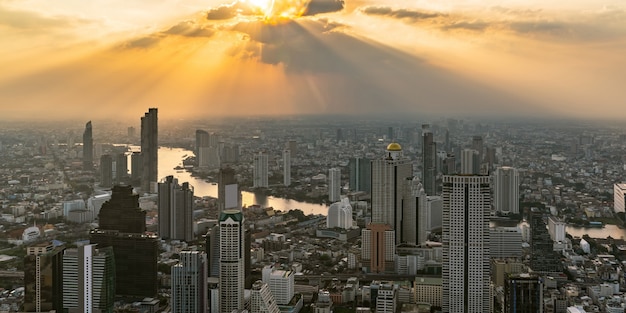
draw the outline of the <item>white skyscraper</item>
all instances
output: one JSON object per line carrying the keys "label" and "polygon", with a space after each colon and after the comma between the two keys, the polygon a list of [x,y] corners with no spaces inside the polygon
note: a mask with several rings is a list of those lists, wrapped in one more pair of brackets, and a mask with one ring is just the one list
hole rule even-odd
{"label": "white skyscraper", "polygon": [[617,183],[619,184],[614,184],[614,211],[615,213],[624,212],[626,211],[625,207],[626,201],[626,183]]}
{"label": "white skyscraper", "polygon": [[411,160],[402,156],[402,147],[396,143],[392,143],[388,145],[385,157],[372,161],[371,186],[372,192],[371,196],[372,206],[372,223],[377,223],[388,224],[396,233],[395,237],[396,243],[400,243],[401,237],[402,205],[403,189],[408,178],[413,178],[413,169]]}
{"label": "white skyscraper", "polygon": [[512,214],[519,214],[519,174],[516,168],[508,167],[498,167],[494,173],[494,194],[495,210],[505,215]]}
{"label": "white skyscraper", "polygon": [[328,210],[327,219],[327,228],[337,228],[348,229],[352,228],[353,224],[352,213],[352,208],[350,204],[350,200],[347,198],[343,198],[341,201],[331,204]]}
{"label": "white skyscraper", "polygon": [[200,251],[182,251],[180,254],[180,262],[172,267],[171,272],[171,307],[173,313],[207,313],[208,290],[207,281],[207,257],[205,253]]}
{"label": "white skyscraper", "polygon": [[269,184],[268,183],[268,156],[265,152],[261,152],[254,156],[253,173],[253,188],[267,188]]}
{"label": "white skyscraper", "polygon": [[262,273],[262,279],[264,283],[268,284],[269,288],[271,291],[277,304],[281,305],[285,305],[290,302],[294,295],[294,286],[295,282],[294,277],[294,272],[277,269],[273,266],[269,265],[263,268]]}
{"label": "white skyscraper", "polygon": [[290,186],[291,184],[291,154],[290,150],[286,149],[284,150],[283,151],[283,182],[284,186]]}
{"label": "white skyscraper", "polygon": [[250,313],[281,313],[272,294],[270,290],[268,285],[262,281],[256,281],[253,285],[251,290],[250,307]]}
{"label": "white skyscraper", "polygon": [[561,242],[565,241],[566,227],[567,224],[559,219],[559,218],[554,216],[550,216],[548,219],[548,231],[552,240],[555,242]]}
{"label": "white skyscraper", "polygon": [[461,169],[460,174],[466,174],[464,175],[473,174],[478,174],[477,168],[477,164],[479,164],[479,154],[476,150],[470,149],[463,149],[461,152]]}
{"label": "white skyscraper", "polygon": [[443,179],[443,290],[442,308],[444,313],[479,313],[490,312],[490,285],[489,224],[489,220],[491,204],[490,185],[490,176],[470,176],[466,175],[450,176],[445,175]]}
{"label": "white skyscraper", "polygon": [[172,176],[168,176],[158,184],[158,208],[159,236],[164,239],[172,239],[190,241],[194,239],[193,234],[193,209],[194,202],[193,197],[194,191],[192,186],[186,182],[181,185],[178,184],[178,180]]}
{"label": "white skyscraper", "polygon": [[220,313],[231,313],[235,310],[242,310],[244,306],[244,244],[245,234],[243,213],[239,210],[233,209],[228,209],[221,212],[219,219],[219,248],[220,252],[219,267],[219,283]]}
{"label": "white skyscraper", "polygon": [[328,182],[328,186],[329,200],[331,202],[336,202],[340,200],[341,192],[341,172],[339,168],[329,168]]}

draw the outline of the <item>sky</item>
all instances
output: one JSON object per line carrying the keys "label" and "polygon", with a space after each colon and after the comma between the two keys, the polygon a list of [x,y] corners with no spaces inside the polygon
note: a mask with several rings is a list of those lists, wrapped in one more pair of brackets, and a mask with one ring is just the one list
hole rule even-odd
{"label": "sky", "polygon": [[142,116],[150,107],[158,107],[160,118],[207,118],[227,116],[320,115],[381,115],[411,117],[436,116],[451,117],[464,116],[504,118],[508,117],[626,119],[626,3],[622,0],[392,0],[91,0],[0,0],[0,119],[92,119]]}

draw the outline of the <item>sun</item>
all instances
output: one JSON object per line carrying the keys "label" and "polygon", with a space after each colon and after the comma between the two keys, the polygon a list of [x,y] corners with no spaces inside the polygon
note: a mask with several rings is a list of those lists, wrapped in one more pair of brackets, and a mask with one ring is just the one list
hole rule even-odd
{"label": "sun", "polygon": [[309,1],[310,0],[242,0],[258,13],[263,16],[264,20],[268,22],[277,22],[283,20],[290,20],[301,16],[305,14]]}

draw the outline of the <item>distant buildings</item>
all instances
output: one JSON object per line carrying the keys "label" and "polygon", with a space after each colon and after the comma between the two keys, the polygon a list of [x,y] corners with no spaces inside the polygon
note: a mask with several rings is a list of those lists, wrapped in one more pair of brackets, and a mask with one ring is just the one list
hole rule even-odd
{"label": "distant buildings", "polygon": [[172,312],[181,313],[206,313],[208,308],[207,261],[206,253],[199,251],[181,251],[179,264],[172,266],[171,272],[172,283],[171,292],[171,304]]}
{"label": "distant buildings", "polygon": [[268,156],[265,152],[261,152],[254,156],[253,173],[253,188],[266,188],[269,186],[268,179],[269,172],[268,165]]}
{"label": "distant buildings", "polygon": [[489,176],[470,176],[466,175],[450,176],[445,175],[443,179],[443,286],[442,308],[444,313],[455,313],[459,312],[472,313],[490,312],[491,308],[490,284],[489,229],[489,219],[491,207],[491,189]]}
{"label": "distant buildings", "polygon": [[93,134],[92,125],[91,121],[86,123],[85,128],[83,135],[83,170],[89,170],[93,169]]}
{"label": "distant buildings", "polygon": [[328,194],[330,202],[338,202],[341,198],[341,172],[339,168],[329,168],[328,183]]}
{"label": "distant buildings", "polygon": [[142,154],[141,187],[142,191],[147,192],[156,192],[156,186],[158,179],[158,115],[158,108],[150,108],[141,119],[141,156]]}
{"label": "distant buildings", "polygon": [[186,241],[190,241],[194,239],[193,234],[193,208],[194,204],[193,193],[193,188],[187,181],[179,186],[178,180],[171,176],[167,176],[163,181],[158,184],[158,196],[159,222],[158,224],[159,234],[162,239],[173,239]]}
{"label": "distant buildings", "polygon": [[504,215],[515,214],[519,214],[519,174],[516,168],[508,167],[498,167],[494,173],[494,207],[496,211]]}

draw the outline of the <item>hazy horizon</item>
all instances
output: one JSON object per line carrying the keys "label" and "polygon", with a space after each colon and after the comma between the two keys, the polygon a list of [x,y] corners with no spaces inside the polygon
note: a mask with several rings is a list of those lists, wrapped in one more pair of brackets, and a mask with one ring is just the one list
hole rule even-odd
{"label": "hazy horizon", "polygon": [[493,119],[583,119],[625,121],[626,75],[626,5],[617,0],[597,2],[584,0],[551,2],[506,0],[451,1],[444,3],[435,1],[329,0],[162,1],[157,4],[146,0],[118,1],[95,0],[87,3],[77,0],[63,0],[52,3],[42,0],[0,0],[0,68],[0,120],[75,120],[108,119],[138,120],[149,107],[158,107],[160,119],[230,118],[240,116],[364,116],[417,118],[462,117]]}

